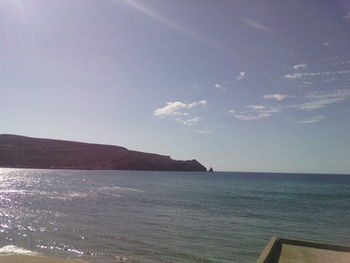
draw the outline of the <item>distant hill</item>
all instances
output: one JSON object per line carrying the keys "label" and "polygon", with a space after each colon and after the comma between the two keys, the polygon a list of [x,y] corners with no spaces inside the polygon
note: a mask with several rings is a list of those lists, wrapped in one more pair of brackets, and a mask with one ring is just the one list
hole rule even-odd
{"label": "distant hill", "polygon": [[118,146],[95,144],[58,140],[35,138],[15,135],[3,134],[0,137],[0,167],[25,168],[63,169],[100,170],[141,170],[164,171],[206,171],[205,167],[195,160],[181,161],[172,159],[168,156],[129,150],[123,147]]}

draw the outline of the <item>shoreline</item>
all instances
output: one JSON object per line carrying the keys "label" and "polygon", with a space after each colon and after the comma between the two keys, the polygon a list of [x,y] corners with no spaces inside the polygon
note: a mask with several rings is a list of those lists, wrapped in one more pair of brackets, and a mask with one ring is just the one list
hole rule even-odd
{"label": "shoreline", "polygon": [[0,262],[3,263],[16,263],[20,262],[33,263],[89,263],[88,261],[80,260],[82,259],[72,258],[63,258],[44,256],[23,255],[0,255]]}

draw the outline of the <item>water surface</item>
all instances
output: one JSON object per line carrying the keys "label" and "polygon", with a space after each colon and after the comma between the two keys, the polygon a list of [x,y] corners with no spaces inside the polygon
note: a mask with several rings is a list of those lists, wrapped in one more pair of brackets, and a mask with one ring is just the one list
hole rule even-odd
{"label": "water surface", "polygon": [[0,253],[11,253],[15,250],[54,256],[73,257],[78,256],[93,262],[166,262],[240,262],[254,262],[270,238],[276,236],[336,243],[350,245],[350,176],[342,175],[325,175],[245,173],[146,172],[124,171],[78,171],[56,170],[14,169],[0,169]]}

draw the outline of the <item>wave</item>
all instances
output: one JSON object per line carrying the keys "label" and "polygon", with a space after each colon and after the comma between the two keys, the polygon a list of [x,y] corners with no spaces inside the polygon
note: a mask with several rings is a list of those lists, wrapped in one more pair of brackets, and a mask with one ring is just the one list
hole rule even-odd
{"label": "wave", "polygon": [[65,198],[85,198],[89,196],[90,195],[86,193],[76,192],[72,192],[70,193],[64,193],[62,197]]}
{"label": "wave", "polygon": [[32,190],[34,191],[29,191],[27,192],[31,195],[41,195],[51,199],[72,200],[70,199],[79,198],[86,198],[90,196],[90,193],[74,192],[67,192],[69,193],[61,192],[57,192],[53,191],[49,192],[48,191]]}
{"label": "wave", "polygon": [[36,256],[40,255],[40,254],[33,251],[28,250],[23,248],[12,245],[6,245],[8,246],[1,247],[0,250],[0,255],[29,255]]}
{"label": "wave", "polygon": [[0,193],[17,193],[21,194],[26,192],[26,190],[22,190],[10,189],[0,189]]}
{"label": "wave", "polygon": [[117,190],[122,191],[128,191],[144,193],[144,191],[137,189],[133,188],[129,188],[116,186],[105,186],[98,188],[98,190],[103,191],[113,191]]}

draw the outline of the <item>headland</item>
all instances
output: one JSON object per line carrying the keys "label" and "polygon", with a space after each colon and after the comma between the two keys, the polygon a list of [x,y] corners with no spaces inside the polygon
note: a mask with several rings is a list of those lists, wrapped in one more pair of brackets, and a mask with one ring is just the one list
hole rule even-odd
{"label": "headland", "polygon": [[195,159],[183,161],[181,160],[174,160],[169,156],[130,150],[120,146],[86,143],[70,141],[48,139],[36,138],[7,134],[0,134],[0,167],[13,168],[59,169],[99,170],[133,170],[156,171],[206,171],[206,168]]}

